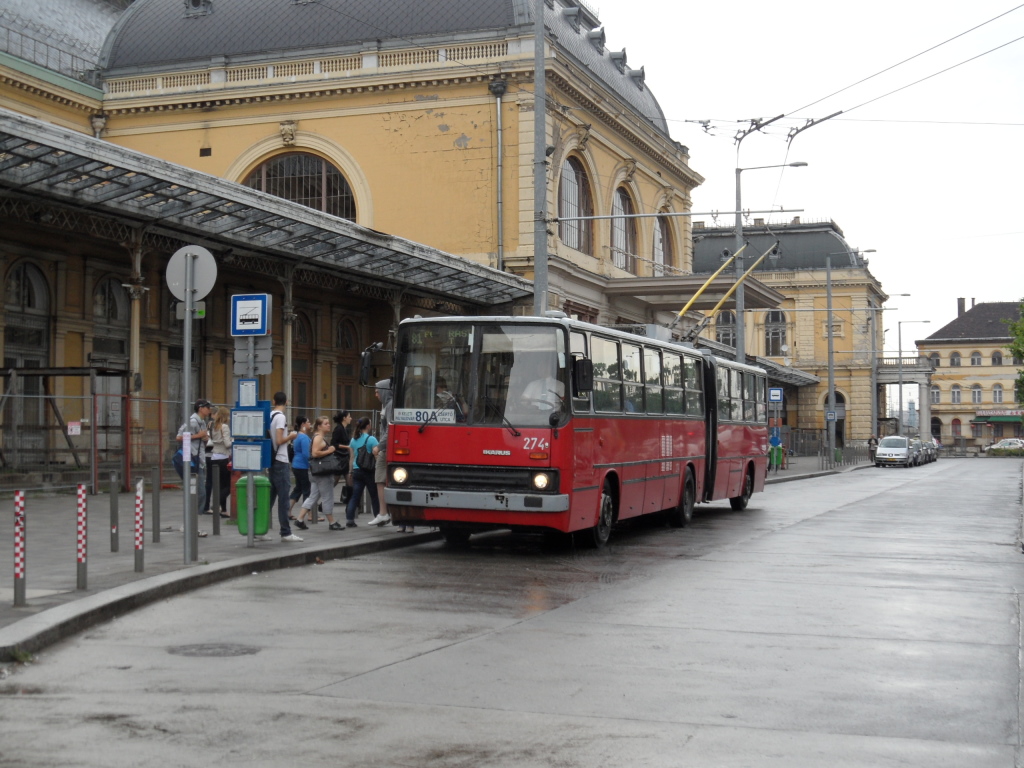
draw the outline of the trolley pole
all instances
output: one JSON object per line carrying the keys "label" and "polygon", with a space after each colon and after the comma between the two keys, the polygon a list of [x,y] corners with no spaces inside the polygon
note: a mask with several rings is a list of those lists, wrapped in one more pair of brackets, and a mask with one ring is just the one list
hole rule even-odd
{"label": "trolley pole", "polygon": [[78,483],[77,488],[77,590],[87,590],[87,505],[86,486]]}
{"label": "trolley pole", "polygon": [[[247,523],[247,548],[255,548],[254,517],[254,499],[255,491],[254,476],[252,472],[246,472],[247,501],[246,505]],[[247,365],[246,376],[250,379],[255,378],[255,338],[250,335],[247,339]],[[272,455],[271,460],[275,460]]]}
{"label": "trolley pole", "polygon": [[134,550],[135,558],[135,572],[140,573],[144,572],[144,479],[140,477],[137,482],[136,486],[135,505],[135,538],[135,545]]}

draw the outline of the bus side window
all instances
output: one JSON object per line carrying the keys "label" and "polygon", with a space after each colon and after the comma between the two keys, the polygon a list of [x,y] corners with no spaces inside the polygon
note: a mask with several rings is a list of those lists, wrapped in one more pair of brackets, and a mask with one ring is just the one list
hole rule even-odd
{"label": "bus side window", "polygon": [[[587,342],[585,334],[578,332],[570,332],[570,355],[571,359],[584,358],[587,356]],[[578,397],[574,396],[572,400],[573,410],[576,413],[589,413],[591,409],[591,392],[580,393]]]}
{"label": "bus side window", "polygon": [[702,371],[700,361],[688,357],[684,359],[685,375],[686,402],[685,411],[687,415],[700,417],[704,416]]}
{"label": "bus side window", "polygon": [[622,378],[624,382],[624,409],[626,413],[642,412],[644,408],[644,387],[642,381],[641,363],[642,359],[641,348],[637,345],[623,343],[621,347],[622,363]]}
{"label": "bus side window", "polygon": [[730,369],[719,367],[716,371],[717,388],[718,388],[717,396],[719,415],[719,420],[732,420],[732,402],[730,396],[729,389]]}
{"label": "bus side window", "polygon": [[766,381],[763,377],[757,377],[755,382],[756,392],[756,417],[758,423],[767,423]]}
{"label": "bus side window", "polygon": [[666,413],[680,415],[685,413],[685,406],[683,384],[683,377],[682,358],[678,355],[665,352],[663,358],[664,404]]}
{"label": "bus side window", "polygon": [[743,414],[743,375],[742,371],[736,370],[730,371],[730,392],[732,403],[732,419],[735,421],[742,421],[744,417]]}
{"label": "bus side window", "polygon": [[754,422],[756,418],[756,396],[755,375],[752,373],[743,373],[744,383],[743,399],[744,405],[744,420],[750,422]]}
{"label": "bus side window", "polygon": [[601,337],[593,336],[591,340],[594,369],[594,389],[593,394],[595,411],[604,412],[621,412],[622,408],[621,398],[622,394],[622,388],[619,359],[619,343]]}
{"label": "bus side window", "polygon": [[665,410],[662,391],[662,368],[661,353],[656,349],[644,348],[644,382],[646,389],[646,409],[648,413],[661,413]]}

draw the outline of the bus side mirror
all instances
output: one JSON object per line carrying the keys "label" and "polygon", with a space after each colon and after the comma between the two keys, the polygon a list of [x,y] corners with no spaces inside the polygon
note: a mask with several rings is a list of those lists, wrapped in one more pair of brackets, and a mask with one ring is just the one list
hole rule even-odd
{"label": "bus side mirror", "polygon": [[593,361],[587,358],[574,358],[572,368],[572,389],[574,397],[579,397],[585,395],[593,390]]}
{"label": "bus side mirror", "polygon": [[368,386],[380,379],[391,377],[393,365],[392,352],[383,349],[382,342],[376,342],[364,350],[361,355],[359,381],[362,386]]}

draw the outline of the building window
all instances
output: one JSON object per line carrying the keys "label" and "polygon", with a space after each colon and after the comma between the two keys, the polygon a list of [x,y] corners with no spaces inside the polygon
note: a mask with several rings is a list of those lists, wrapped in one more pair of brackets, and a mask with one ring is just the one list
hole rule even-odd
{"label": "building window", "polygon": [[736,347],[736,320],[735,313],[732,310],[720,312],[716,318],[715,327],[716,341],[732,347]]}
{"label": "building window", "polygon": [[958,385],[953,385],[951,389],[951,402],[954,404],[961,404],[961,387]]}
{"label": "building window", "polygon": [[978,404],[982,403],[982,388],[980,385],[976,384],[971,387],[971,394],[972,404]]}
{"label": "building window", "polygon": [[992,436],[996,439],[1004,437],[1004,427],[1002,423],[996,423],[992,425]]}
{"label": "building window", "polygon": [[774,310],[767,313],[765,323],[765,355],[770,357],[775,356],[782,356],[784,352],[783,347],[787,344],[786,337],[787,324],[785,312]]}
{"label": "building window", "polygon": [[93,315],[97,322],[113,325],[125,325],[129,322],[130,310],[125,289],[119,280],[114,278],[107,278],[98,285],[94,293]]}
{"label": "building window", "polygon": [[41,271],[35,266],[23,260],[9,272],[5,288],[5,306],[7,310],[17,312],[46,313],[48,308],[48,291],[46,281]]}
{"label": "building window", "polygon": [[636,232],[635,219],[627,217],[635,213],[633,203],[625,188],[619,187],[615,192],[613,200],[612,213],[611,241],[613,265],[633,274],[637,274],[636,243]]}
{"label": "building window", "polygon": [[1001,352],[997,351],[992,354],[991,363],[994,366],[1003,366],[1003,357]]}
{"label": "building window", "polygon": [[1024,359],[1020,358],[1021,357],[1014,356],[1012,359],[1012,364],[1015,366],[1019,366],[1024,365]]}
{"label": "building window", "polygon": [[[673,266],[673,254],[668,217],[661,217],[656,220],[654,231],[653,258],[655,276],[662,276],[665,272],[664,265]],[[663,209],[662,214],[668,211]]]}
{"label": "building window", "polygon": [[954,352],[950,354],[950,367],[961,367],[961,356],[958,352]]}
{"label": "building window", "polygon": [[960,437],[962,433],[961,426],[961,419],[953,419],[951,423],[951,432],[954,437]]}
{"label": "building window", "polygon": [[979,438],[983,437],[983,424],[972,423],[971,424],[971,434],[972,438]]}
{"label": "building window", "polygon": [[938,353],[934,352],[929,355],[929,359],[931,362],[933,369],[936,369],[940,367],[940,357]]}
{"label": "building window", "polygon": [[993,385],[992,393],[993,399],[993,403],[998,404],[1003,403],[1003,389],[1002,385],[997,383]]}
{"label": "building window", "polygon": [[331,215],[355,221],[356,217],[355,199],[349,184],[339,170],[322,158],[308,153],[296,152],[279,155],[268,160],[255,169],[243,183],[247,186],[306,206]]}
{"label": "building window", "polygon": [[970,358],[972,366],[981,366],[982,362],[982,357],[980,353],[976,351],[971,354],[971,358]]}
{"label": "building window", "polygon": [[351,350],[356,349],[358,345],[356,331],[352,322],[348,320],[343,320],[338,323],[337,331],[336,346],[343,350]]}
{"label": "building window", "polygon": [[[594,210],[588,177],[583,165],[577,158],[568,157],[563,164],[559,188],[559,218],[567,217],[594,216]],[[592,232],[592,221],[565,221],[559,220],[559,237],[565,245],[589,255],[593,255]]]}
{"label": "building window", "polygon": [[941,401],[941,392],[939,386],[933,384],[930,388],[930,404],[939,404]]}
{"label": "building window", "polygon": [[302,314],[296,315],[293,325],[294,341],[295,344],[307,345],[311,345],[311,336],[309,324],[307,320]]}

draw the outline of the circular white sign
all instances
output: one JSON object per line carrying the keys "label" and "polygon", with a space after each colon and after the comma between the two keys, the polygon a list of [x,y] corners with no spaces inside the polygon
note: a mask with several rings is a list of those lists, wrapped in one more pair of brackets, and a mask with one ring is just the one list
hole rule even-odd
{"label": "circular white sign", "polygon": [[168,263],[166,271],[166,280],[171,293],[180,301],[186,301],[186,258],[193,258],[192,276],[193,301],[201,300],[209,294],[216,282],[217,274],[217,264],[212,254],[205,248],[195,245],[189,245],[181,248],[172,255]]}

